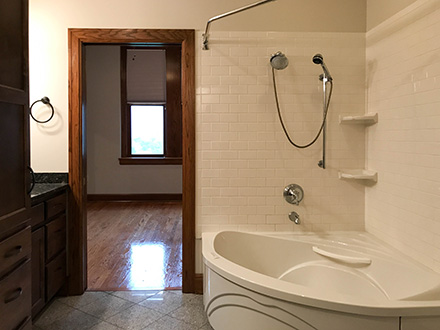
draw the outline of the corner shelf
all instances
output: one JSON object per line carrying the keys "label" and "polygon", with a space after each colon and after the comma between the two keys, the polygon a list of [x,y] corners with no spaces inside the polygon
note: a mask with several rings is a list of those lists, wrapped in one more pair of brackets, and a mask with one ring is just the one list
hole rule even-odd
{"label": "corner shelf", "polygon": [[[339,179],[356,180],[360,180],[366,182],[372,182],[376,183],[378,179],[378,175],[376,171],[369,170],[365,169],[352,169],[348,170],[339,170],[338,175]],[[378,113],[366,113],[368,114],[357,116],[339,116],[339,124],[360,125],[367,126],[375,124],[378,122]]]}
{"label": "corner shelf", "polygon": [[376,113],[370,113],[365,115],[357,116],[339,116],[339,123],[342,124],[352,124],[363,125],[367,126],[368,125],[372,125],[378,122],[378,114]]}
{"label": "corner shelf", "polygon": [[339,170],[338,175],[339,179],[360,180],[366,180],[374,182],[377,182],[378,176],[376,171],[361,169],[355,169],[353,170]]}

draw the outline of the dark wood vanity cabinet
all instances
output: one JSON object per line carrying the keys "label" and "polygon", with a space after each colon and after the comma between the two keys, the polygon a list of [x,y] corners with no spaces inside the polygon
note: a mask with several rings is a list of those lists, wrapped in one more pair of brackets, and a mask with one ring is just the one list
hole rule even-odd
{"label": "dark wood vanity cabinet", "polygon": [[63,193],[31,207],[32,241],[32,316],[38,314],[45,305],[63,286],[66,282],[67,273],[66,263],[66,194],[64,191]]}
{"label": "dark wood vanity cabinet", "polygon": [[26,329],[30,324],[31,315],[30,311],[31,291],[31,279],[30,275],[31,271],[31,229],[25,220],[20,226],[16,227],[7,234],[0,234],[0,315],[2,315],[0,325],[0,329]]}
{"label": "dark wood vanity cabinet", "polygon": [[30,198],[28,192],[31,181],[29,169],[30,162],[29,123],[28,40],[28,0],[0,0],[0,154],[0,330],[16,330],[31,329],[31,230],[29,223]]}

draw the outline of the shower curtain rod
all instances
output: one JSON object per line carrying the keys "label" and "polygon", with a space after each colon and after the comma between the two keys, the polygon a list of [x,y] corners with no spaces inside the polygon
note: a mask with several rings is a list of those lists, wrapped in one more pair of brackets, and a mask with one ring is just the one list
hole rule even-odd
{"label": "shower curtain rod", "polygon": [[264,0],[257,2],[237,9],[218,15],[213,17],[209,19],[206,25],[205,33],[201,36],[203,36],[203,50],[208,50],[208,44],[209,30],[211,22],[215,21],[222,18],[244,11],[258,6],[269,2],[275,1],[277,0]]}

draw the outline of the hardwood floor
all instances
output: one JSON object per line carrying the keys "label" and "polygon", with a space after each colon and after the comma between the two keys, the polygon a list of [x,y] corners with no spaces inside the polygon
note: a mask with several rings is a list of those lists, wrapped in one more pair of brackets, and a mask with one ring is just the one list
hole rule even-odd
{"label": "hardwood floor", "polygon": [[105,291],[181,289],[182,282],[182,202],[111,202],[95,201],[88,203],[87,211],[88,276],[88,290]]}

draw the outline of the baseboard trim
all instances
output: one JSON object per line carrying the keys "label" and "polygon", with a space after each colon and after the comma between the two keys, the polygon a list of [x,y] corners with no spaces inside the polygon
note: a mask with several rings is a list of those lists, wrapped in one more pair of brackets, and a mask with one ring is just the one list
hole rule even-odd
{"label": "baseboard trim", "polygon": [[196,273],[195,276],[194,280],[195,292],[197,294],[203,294],[203,274],[199,273]]}
{"label": "baseboard trim", "polygon": [[182,194],[87,194],[87,201],[182,201]]}

